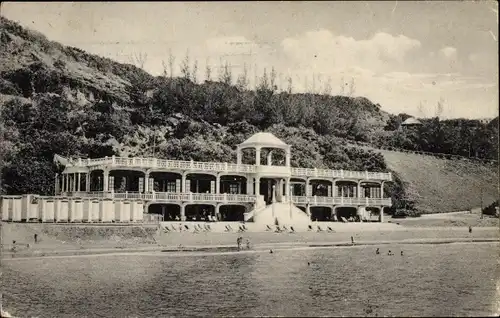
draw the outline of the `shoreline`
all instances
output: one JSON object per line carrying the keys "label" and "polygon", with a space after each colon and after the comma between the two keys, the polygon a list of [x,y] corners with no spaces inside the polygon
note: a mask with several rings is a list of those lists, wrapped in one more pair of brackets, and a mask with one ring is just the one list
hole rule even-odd
{"label": "shoreline", "polygon": [[368,241],[356,241],[353,243],[347,241],[301,242],[287,242],[256,244],[250,249],[243,247],[239,252],[236,245],[189,245],[175,248],[175,247],[160,246],[150,247],[126,247],[104,248],[90,248],[75,250],[55,250],[35,251],[3,252],[4,257],[2,261],[8,261],[34,259],[49,258],[55,256],[59,257],[86,256],[112,256],[147,253],[149,252],[156,253],[164,253],[165,256],[175,254],[180,254],[205,255],[213,253],[267,252],[271,249],[277,251],[281,250],[302,249],[334,248],[339,247],[358,247],[384,245],[433,245],[463,243],[500,243],[500,238],[489,238],[481,237],[477,238],[437,238],[390,240]]}

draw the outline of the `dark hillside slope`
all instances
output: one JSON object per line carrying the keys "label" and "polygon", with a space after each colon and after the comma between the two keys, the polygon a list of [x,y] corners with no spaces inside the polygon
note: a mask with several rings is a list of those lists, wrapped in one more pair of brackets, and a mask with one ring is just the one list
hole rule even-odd
{"label": "dark hillside slope", "polygon": [[416,203],[416,208],[426,213],[462,211],[481,206],[481,199],[484,207],[498,199],[498,187],[499,179],[497,167],[493,165],[463,160],[454,160],[442,159],[430,156],[390,151],[379,150],[383,155],[389,169],[397,173],[404,183],[408,183],[407,190],[410,196],[413,196]]}

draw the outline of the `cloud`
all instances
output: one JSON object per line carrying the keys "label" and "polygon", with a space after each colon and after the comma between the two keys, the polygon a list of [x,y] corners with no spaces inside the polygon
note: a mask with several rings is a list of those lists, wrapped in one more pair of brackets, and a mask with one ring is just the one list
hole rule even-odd
{"label": "cloud", "polygon": [[448,47],[450,46],[442,48],[439,52],[443,57],[450,59],[456,57],[457,53],[457,49],[453,47]]}
{"label": "cloud", "polygon": [[354,67],[369,70],[376,72],[394,65],[402,63],[406,55],[412,50],[420,47],[421,43],[417,40],[402,35],[394,36],[390,34],[382,32],[376,33],[372,38],[364,40],[357,40],[353,38],[334,34],[328,30],[321,29],[316,31],[307,32],[301,35],[294,37],[286,38],[281,42],[281,46],[285,54],[294,61],[296,65],[304,67],[311,67],[316,70],[325,72]]}

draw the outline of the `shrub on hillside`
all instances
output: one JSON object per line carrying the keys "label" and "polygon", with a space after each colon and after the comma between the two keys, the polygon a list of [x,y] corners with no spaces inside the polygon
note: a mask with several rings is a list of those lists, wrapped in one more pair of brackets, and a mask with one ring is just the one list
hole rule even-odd
{"label": "shrub on hillside", "polygon": [[485,215],[495,216],[498,217],[498,209],[497,211],[499,204],[498,206],[498,201],[496,201],[494,202],[488,206],[484,208],[483,207],[482,213]]}

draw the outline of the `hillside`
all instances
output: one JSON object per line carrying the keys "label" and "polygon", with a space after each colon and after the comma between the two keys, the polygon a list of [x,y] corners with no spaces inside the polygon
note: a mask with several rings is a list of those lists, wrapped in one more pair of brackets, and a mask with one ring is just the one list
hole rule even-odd
{"label": "hillside", "polygon": [[451,160],[400,152],[379,150],[383,155],[388,168],[395,172],[403,182],[407,183],[406,189],[408,194],[413,197],[417,209],[427,213],[459,211],[464,211],[481,206],[481,197],[483,208],[498,199],[498,186],[499,180],[497,166],[462,160]]}
{"label": "hillside", "polygon": [[53,153],[69,156],[91,157],[113,155],[157,156],[170,159],[187,159],[213,161],[235,161],[235,145],[259,130],[270,130],[293,145],[295,149],[291,164],[308,167],[342,167],[346,169],[385,169],[380,156],[346,147],[334,136],[361,139],[372,130],[382,129],[389,116],[364,97],[327,96],[276,91],[273,84],[275,75],[273,71],[262,74],[260,87],[255,91],[248,90],[241,76],[236,85],[232,85],[232,75],[227,67],[216,81],[207,79],[201,84],[187,71],[182,78],[154,77],[134,66],[122,64],[47,40],[43,35],[23,28],[14,22],[1,18],[0,33],[0,92],[2,96],[2,124],[0,128],[2,134],[3,186],[2,191],[6,193],[51,193],[55,168],[51,164]]}
{"label": "hillside", "polygon": [[[349,140],[368,142],[382,145],[393,144],[406,149],[422,144],[438,146],[426,151],[446,151],[462,154],[466,142],[482,149],[478,156],[491,157],[497,147],[485,147],[493,140],[491,136],[498,129],[494,124],[474,126],[479,133],[473,136],[467,135],[469,125],[477,125],[471,121],[463,120],[443,124],[437,119],[428,120],[428,133],[411,134],[397,129],[398,117],[382,111],[380,106],[363,97],[356,97],[293,93],[293,85],[284,91],[276,91],[274,68],[261,74],[259,87],[250,91],[245,74],[233,74],[226,64],[216,78],[198,79],[190,61],[181,65],[182,77],[161,76],[155,77],[132,65],[119,63],[50,41],[38,32],[28,30],[9,20],[2,17],[0,23],[0,165],[2,169],[1,193],[13,194],[28,193],[50,194],[53,190],[53,179],[57,169],[52,162],[53,153],[58,153],[68,157],[139,156],[153,156],[167,159],[235,162],[235,146],[257,131],[269,131],[293,146],[291,165],[295,166],[357,170],[386,171],[393,168],[411,183],[406,185],[398,180],[390,189],[395,201],[405,197],[405,188],[417,187],[420,194],[425,183],[412,178],[409,171],[418,170],[419,160],[407,167],[401,167],[376,152],[347,144]],[[460,138],[450,138],[457,135],[456,131],[463,133]],[[439,205],[439,210],[449,206]],[[430,209],[431,201],[425,209]]]}

